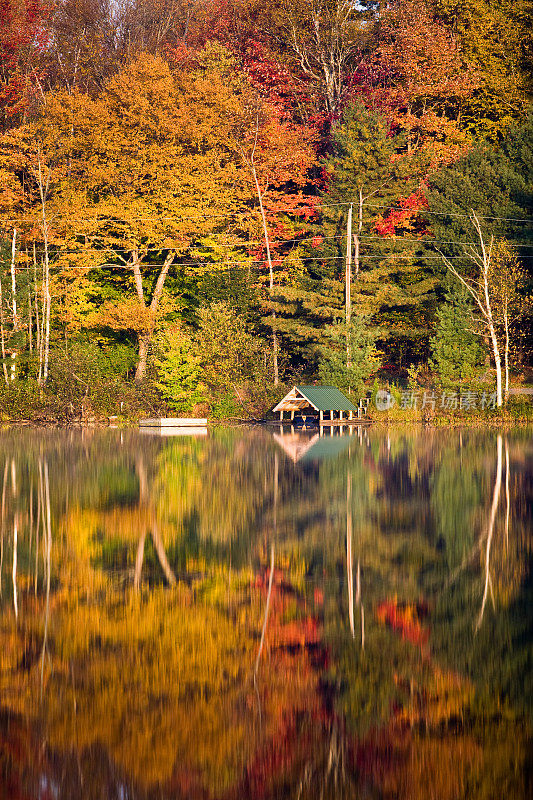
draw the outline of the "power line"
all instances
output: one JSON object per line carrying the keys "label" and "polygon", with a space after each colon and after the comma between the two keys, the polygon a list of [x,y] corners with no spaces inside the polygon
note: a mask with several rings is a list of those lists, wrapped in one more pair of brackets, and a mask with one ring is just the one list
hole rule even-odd
{"label": "power line", "polygon": [[[171,266],[186,267],[201,267],[208,273],[210,267],[215,267],[214,271],[223,271],[224,267],[237,266],[267,265],[266,259],[255,259],[251,260],[233,260],[209,264],[200,261],[176,262]],[[111,270],[126,270],[131,271],[131,265],[123,264],[104,264],[94,265],[65,265],[59,268],[63,271],[93,271],[106,269]],[[363,263],[368,260],[391,261],[411,260],[412,256],[404,256],[392,253],[387,255],[363,256],[359,259]],[[345,255],[338,256],[316,257],[305,260],[322,262],[329,261],[344,261]],[[15,268],[18,273],[34,271],[33,265],[21,265]],[[165,262],[146,262],[142,264],[143,268],[163,267]],[[429,260],[442,261],[442,256],[424,256],[425,261]],[[465,260],[467,255],[446,257],[449,260]],[[533,255],[529,256],[523,256],[524,259],[533,259]],[[273,264],[275,269],[281,265]],[[279,259],[272,259],[275,263]]]}
{"label": "power line", "polygon": [[[169,220],[178,223],[182,221],[192,221],[196,222],[200,219],[226,219],[260,214],[259,210],[252,209],[244,211],[231,211],[223,213],[212,213],[200,212],[196,215],[190,217],[181,215],[177,216],[169,216],[153,215],[149,217],[141,216],[130,216],[129,221],[141,221],[154,222],[154,217],[159,221]],[[471,215],[453,212],[436,212],[425,208],[413,210],[420,215],[428,215],[471,219]],[[483,215],[478,215],[478,219],[485,220],[533,224],[533,218],[520,218]],[[352,205],[358,205],[359,199],[355,199],[336,203],[321,202],[317,204],[309,203],[314,211],[324,208],[346,207]],[[402,206],[370,203],[365,203],[365,207],[393,211],[411,211]],[[277,209],[276,214],[284,213],[296,215],[298,209],[292,207],[284,209]],[[20,223],[18,218],[4,221],[11,227]],[[109,222],[114,222],[118,225],[125,224],[120,219],[110,218]],[[302,214],[305,209],[299,209]]]}
{"label": "power line", "polygon": [[[465,241],[449,240],[426,237],[392,237],[376,234],[359,234],[360,241],[389,243],[393,242],[397,245],[405,243],[414,244],[447,244],[459,246],[475,246],[480,243],[473,241]],[[173,249],[169,247],[154,246],[144,247],[105,247],[99,248],[95,246],[91,247],[81,247],[58,250],[62,256],[74,255],[78,253],[130,253],[135,249],[142,250],[143,255],[149,252],[160,252]],[[284,239],[275,239],[271,242],[271,246],[286,244],[301,244],[312,243],[318,239],[316,247],[320,246],[325,242],[344,240],[345,234],[325,237],[318,234],[311,237]],[[235,244],[235,247],[261,246],[265,242],[253,240]],[[526,243],[520,244],[513,244],[513,247],[528,248],[533,246],[533,239]],[[40,246],[36,251],[40,256],[46,251]],[[210,235],[224,235],[218,232]]]}
{"label": "power line", "polygon": [[[479,219],[498,221],[519,222],[533,224],[533,218],[516,218],[485,215],[477,215]],[[447,216],[471,219],[471,215],[452,212],[437,212],[426,209],[419,209],[415,210],[421,215],[428,214],[439,216]],[[385,205],[370,203],[365,203],[365,207],[380,208],[385,210],[398,211],[410,211],[402,206]],[[321,207],[336,207],[354,205],[358,205],[359,198],[349,201],[332,204],[322,202]]]}

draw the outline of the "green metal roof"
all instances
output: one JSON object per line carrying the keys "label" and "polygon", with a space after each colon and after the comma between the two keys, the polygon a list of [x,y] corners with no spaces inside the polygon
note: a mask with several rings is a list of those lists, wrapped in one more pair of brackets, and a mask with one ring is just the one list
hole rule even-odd
{"label": "green metal roof", "polygon": [[330,386],[296,386],[296,388],[318,411],[357,411],[357,407],[341,392],[336,387]]}

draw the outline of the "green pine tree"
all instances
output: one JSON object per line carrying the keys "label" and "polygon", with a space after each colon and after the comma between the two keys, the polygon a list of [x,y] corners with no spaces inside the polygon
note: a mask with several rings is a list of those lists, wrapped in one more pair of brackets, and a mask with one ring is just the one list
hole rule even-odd
{"label": "green pine tree", "polygon": [[392,206],[397,207],[400,200],[419,190],[422,165],[416,156],[406,156],[404,135],[392,135],[388,120],[383,116],[369,110],[360,102],[349,104],[333,137],[333,152],[325,165],[325,171],[330,177],[328,190],[323,199],[322,226],[323,243],[320,248],[307,249],[311,258],[308,282],[315,283],[316,305],[307,312],[319,332],[319,339],[325,311],[331,313],[320,297],[320,286],[325,280],[335,283],[339,317],[343,313],[347,218],[348,208],[352,205],[353,260],[352,265],[352,312],[366,315],[369,325],[380,331],[380,336],[389,351],[406,351],[416,358],[427,345],[429,328],[436,302],[434,290],[439,280],[434,273],[435,261],[426,261],[424,244],[417,242],[418,230],[405,230],[406,235],[380,235],[377,228]]}
{"label": "green pine tree", "polygon": [[437,313],[437,323],[435,335],[431,339],[431,353],[430,366],[438,375],[443,385],[454,385],[475,380],[480,375],[486,356],[486,350],[481,337],[472,331],[473,325],[471,303],[465,291],[459,289],[448,291],[445,302]]}
{"label": "green pine tree", "polygon": [[319,376],[322,383],[336,386],[341,389],[359,394],[365,392],[365,383],[369,378],[381,365],[381,357],[376,345],[376,333],[368,329],[365,317],[357,315],[351,319],[349,326],[343,322],[339,322],[327,328],[328,344],[321,347],[321,354],[319,362]]}

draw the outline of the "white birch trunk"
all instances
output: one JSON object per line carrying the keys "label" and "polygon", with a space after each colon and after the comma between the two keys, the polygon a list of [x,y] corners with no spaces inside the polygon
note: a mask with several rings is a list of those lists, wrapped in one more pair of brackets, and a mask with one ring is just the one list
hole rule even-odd
{"label": "white birch trunk", "polygon": [[51,306],[50,283],[49,264],[47,255],[45,252],[45,308],[46,312],[44,338],[43,376],[43,386],[47,382],[49,366],[50,331],[50,318]]}
{"label": "white birch trunk", "polygon": [[497,406],[500,407],[503,405],[502,385],[502,369],[501,358],[498,343],[495,327],[491,321],[489,324],[489,330],[495,364],[496,374],[496,384]]}
{"label": "white birch trunk", "polygon": [[46,202],[48,191],[50,174],[49,172],[45,183],[43,179],[40,149],[38,152],[38,166],[39,188],[41,202],[42,216],[43,243],[44,247],[44,283],[43,292],[44,296],[43,309],[43,316],[44,338],[42,364],[42,376],[41,373],[41,364],[39,371],[39,384],[45,385],[48,377],[49,357],[50,329],[50,309],[51,305],[50,288],[49,260],[48,243],[48,226],[46,210]]}
{"label": "white birch trunk", "polygon": [[9,379],[6,361],[5,338],[4,312],[3,307],[2,278],[1,271],[0,274],[0,351],[2,359],[4,379],[7,387],[9,384]]}
{"label": "white birch trunk", "polygon": [[351,278],[352,256],[352,214],[353,208],[350,204],[348,211],[346,239],[346,255],[345,278],[345,310],[346,332],[346,342],[347,368],[351,367],[350,339],[349,330],[351,319]]}
{"label": "white birch trunk", "polygon": [[505,381],[504,396],[504,400],[507,405],[509,394],[509,354],[510,346],[509,323],[509,317],[507,307],[504,310],[504,330],[505,334],[504,355]]}
{"label": "white birch trunk", "polygon": [[479,309],[481,321],[489,335],[495,364],[496,376],[496,385],[497,407],[501,407],[503,403],[502,390],[502,369],[500,349],[491,302],[490,272],[492,251],[494,240],[492,236],[488,249],[485,242],[482,229],[476,214],[472,210],[471,221],[479,237],[481,253],[472,246],[464,247],[465,253],[474,264],[478,267],[480,276],[478,281],[463,277],[457,270],[450,260],[442,256],[447,267],[466,289],[474,300]]}
{"label": "white birch trunk", "polygon": [[[16,243],[17,233],[16,229],[13,229],[10,270],[11,274],[12,309],[12,316],[13,332],[16,333],[19,329],[19,324],[17,306],[16,277],[15,267],[16,255]],[[12,350],[11,355],[11,372],[10,377],[11,383],[16,379],[17,350]]]}

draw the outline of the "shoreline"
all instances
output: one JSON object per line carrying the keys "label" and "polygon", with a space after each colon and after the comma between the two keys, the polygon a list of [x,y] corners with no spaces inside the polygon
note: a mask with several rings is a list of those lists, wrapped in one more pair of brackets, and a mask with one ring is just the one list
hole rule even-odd
{"label": "shoreline", "polygon": [[[334,425],[310,426],[304,429],[300,426],[292,426],[288,420],[283,423],[277,420],[239,419],[208,419],[207,424],[208,428],[232,427],[277,428],[282,427],[288,431],[293,427],[293,433],[304,433],[319,432],[320,428],[329,430],[326,435],[331,435],[330,431],[342,428],[372,427],[385,428],[432,428],[436,429],[453,428],[505,428],[514,427],[525,428],[533,425],[533,407],[530,415],[515,415],[507,410],[504,414],[451,415],[443,416],[435,415],[424,417],[418,416],[380,415],[379,417],[372,415],[359,420],[347,421],[341,425],[337,420]],[[36,419],[4,420],[0,422],[0,431],[20,429],[53,430],[120,430],[139,431],[139,421],[126,418],[111,423],[104,417],[83,421],[67,422]]]}

